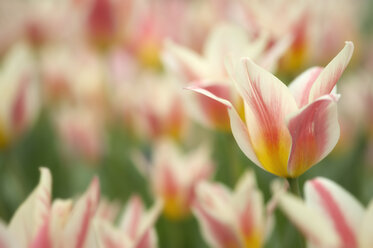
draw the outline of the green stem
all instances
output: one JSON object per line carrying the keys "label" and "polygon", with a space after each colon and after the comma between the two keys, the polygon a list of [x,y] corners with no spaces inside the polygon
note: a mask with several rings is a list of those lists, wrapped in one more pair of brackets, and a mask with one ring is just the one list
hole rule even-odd
{"label": "green stem", "polygon": [[[302,198],[301,192],[300,190],[298,177],[296,178],[287,178],[287,180],[289,184],[290,192],[299,197],[300,198]],[[296,235],[298,240],[299,246],[301,248],[305,248],[306,246],[305,240],[302,234],[298,231]]]}
{"label": "green stem", "polygon": [[288,184],[289,182],[290,192],[297,196],[301,198],[302,197],[301,194],[299,185],[299,181],[298,178],[287,178]]}

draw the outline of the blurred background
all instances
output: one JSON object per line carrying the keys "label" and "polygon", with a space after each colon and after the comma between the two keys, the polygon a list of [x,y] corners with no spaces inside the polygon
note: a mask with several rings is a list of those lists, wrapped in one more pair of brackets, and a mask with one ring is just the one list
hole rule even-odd
{"label": "blurred background", "polygon": [[[49,167],[53,176],[53,197],[58,198],[70,198],[82,193],[94,175],[99,176],[103,198],[122,206],[133,194],[139,194],[149,207],[156,197],[166,198],[166,205],[156,224],[160,248],[208,247],[201,234],[197,220],[189,210],[190,201],[168,202],[167,195],[159,185],[162,180],[162,163],[177,167],[194,167],[194,171],[203,169],[203,178],[222,183],[232,188],[246,169],[255,171],[257,182],[266,202],[271,198],[270,182],[276,177],[254,165],[239,149],[226,122],[226,113],[206,100],[182,88],[199,79],[225,80],[224,57],[232,50],[239,55],[256,57],[284,82],[290,83],[300,72],[311,66],[325,66],[343,47],[344,41],[351,40],[356,45],[353,58],[338,84],[338,92],[342,95],[338,104],[341,138],[333,152],[301,177],[301,183],[316,176],[323,176],[334,180],[348,190],[365,205],[373,197],[373,44],[373,0],[282,0],[278,1],[238,0],[0,0],[0,218],[6,222],[39,181],[39,166]],[[294,229],[280,212],[276,210],[276,223],[265,247],[287,247],[296,239]],[[176,181],[190,170],[170,174]],[[246,42],[245,49],[240,50],[242,41]]]}

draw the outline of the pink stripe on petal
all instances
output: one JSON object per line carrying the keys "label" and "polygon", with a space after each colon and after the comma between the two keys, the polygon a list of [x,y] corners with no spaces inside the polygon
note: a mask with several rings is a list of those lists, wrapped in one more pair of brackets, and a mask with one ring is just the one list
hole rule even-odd
{"label": "pink stripe on petal", "polygon": [[9,227],[10,232],[17,236],[20,246],[26,246],[30,245],[37,236],[42,229],[46,222],[49,218],[50,208],[51,188],[51,184],[52,178],[49,170],[45,168],[41,168],[40,171],[41,174],[39,184],[29,196],[17,210],[10,222]]}
{"label": "pink stripe on petal", "polygon": [[277,78],[257,65],[249,59],[243,59],[240,68],[236,69],[235,78],[234,78],[239,91],[245,101],[246,123],[248,128],[249,134],[256,156],[264,168],[270,172],[279,176],[287,176],[286,170],[291,144],[291,138],[285,122],[285,117],[298,109],[295,101],[287,87]]}
{"label": "pink stripe on petal", "polygon": [[[225,106],[215,100],[205,96],[206,95],[197,95],[197,99],[200,105],[203,112],[207,117],[208,120],[211,125],[220,129],[226,130],[227,129],[229,130],[230,125],[228,124],[230,123],[227,111]],[[225,99],[231,102],[231,90],[229,86],[220,84],[214,84],[216,85],[202,86],[200,87],[220,98]]]}
{"label": "pink stripe on petal", "polygon": [[325,96],[305,107],[289,119],[288,126],[292,139],[292,145],[288,165],[288,173],[290,177],[297,177],[316,163],[322,159],[333,149],[337,142],[339,137],[339,127],[337,115],[337,108],[334,98],[330,96]]}
{"label": "pink stripe on petal", "polygon": [[137,248],[151,248],[153,247],[151,237],[151,230],[147,230],[142,236],[143,237],[139,237],[139,241],[138,241],[136,246],[134,247]]}
{"label": "pink stripe on petal", "polygon": [[128,223],[129,223],[128,227],[126,231],[131,238],[135,239],[138,232],[143,212],[143,205],[141,200],[139,196],[133,196],[130,201],[128,211],[129,211],[126,215],[128,219],[129,217]]}
{"label": "pink stripe on petal", "polygon": [[232,248],[241,248],[241,243],[236,234],[233,230],[233,226],[221,222],[209,214],[208,210],[205,209],[198,204],[195,204],[194,211],[197,217],[202,224],[203,234],[207,237],[205,237],[210,243],[213,247],[219,247],[223,248],[227,247]]}
{"label": "pink stripe on petal", "polygon": [[185,89],[191,90],[200,94],[202,94],[220,103],[227,108],[229,117],[230,119],[230,123],[233,135],[238,145],[245,155],[258,166],[262,167],[255,154],[252,145],[247,127],[233,106],[232,103],[225,99],[216,96],[208,90],[193,86],[195,87],[189,87]]}
{"label": "pink stripe on petal", "polygon": [[11,117],[12,124],[15,130],[18,132],[22,131],[26,124],[27,106],[27,99],[28,86],[30,82],[30,78],[28,76],[24,76],[21,80],[23,81],[19,84],[12,108]]}
{"label": "pink stripe on petal", "polygon": [[300,108],[308,104],[310,91],[315,81],[318,77],[322,71],[324,69],[321,67],[312,67],[301,74],[289,85],[289,89],[291,92],[296,101],[299,108]]}
{"label": "pink stripe on petal", "polygon": [[348,225],[342,210],[336,201],[333,196],[324,185],[316,179],[311,181],[312,185],[317,192],[321,200],[321,203],[326,210],[331,219],[336,230],[339,234],[339,236],[342,242],[341,248],[357,248],[358,246],[357,240],[355,234],[349,225]]}
{"label": "pink stripe on petal", "polygon": [[76,239],[76,243],[75,247],[78,248],[82,248],[85,242],[88,232],[89,227],[98,206],[99,192],[99,182],[97,177],[95,177],[92,181],[90,186],[87,192],[86,199],[84,199],[85,208],[83,213],[80,220],[80,225]]}
{"label": "pink stripe on petal", "polygon": [[346,42],[344,47],[338,54],[325,68],[320,74],[314,83],[311,89],[309,96],[309,103],[324,95],[330,94],[332,90],[335,86],[340,77],[347,66],[352,56],[353,50],[354,50],[354,46],[352,42]]}
{"label": "pink stripe on petal", "polygon": [[44,223],[42,227],[40,229],[36,236],[32,242],[29,247],[32,248],[52,248],[51,239],[50,241],[49,234],[49,218],[46,218]]}

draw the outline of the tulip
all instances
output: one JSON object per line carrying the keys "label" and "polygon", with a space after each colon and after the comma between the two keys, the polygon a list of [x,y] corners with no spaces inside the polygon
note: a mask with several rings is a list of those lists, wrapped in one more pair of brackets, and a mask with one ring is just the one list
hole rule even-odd
{"label": "tulip", "polygon": [[[268,36],[264,33],[260,33],[258,38],[250,37],[249,32],[239,27],[233,25],[223,24],[216,27],[210,34],[206,42],[202,55],[200,55],[193,51],[169,41],[165,45],[164,60],[169,67],[172,68],[187,81],[192,81],[192,85],[205,88],[220,97],[231,101],[238,109],[242,109],[242,100],[230,86],[228,74],[224,67],[224,60],[227,55],[237,56],[249,56],[262,65],[269,69],[273,69],[279,57],[285,50],[289,43],[288,37],[278,42],[270,49],[266,49],[269,44]],[[195,114],[196,119],[206,126],[216,128],[222,130],[229,130],[229,118],[226,112],[225,107],[204,96],[198,96],[197,101],[201,113]]]}
{"label": "tulip", "polygon": [[158,247],[157,242],[157,237],[153,226],[158,216],[162,209],[162,201],[157,201],[151,209],[146,212],[144,208],[144,205],[139,196],[132,196],[126,206],[120,221],[119,227],[115,227],[107,221],[102,221],[98,220],[96,224],[96,229],[97,237],[99,241],[100,247],[105,248],[154,248]]}
{"label": "tulip", "polygon": [[0,147],[2,148],[8,145],[26,131],[35,119],[39,109],[39,93],[36,74],[35,73],[35,65],[30,48],[25,44],[15,44],[5,57],[0,74],[0,126]]}
{"label": "tulip", "polygon": [[83,196],[82,196],[74,202],[71,200],[62,200],[58,199],[51,203],[51,186],[52,180],[49,169],[41,168],[41,177],[38,185],[21,206],[17,209],[8,226],[0,223],[0,241],[1,247],[10,248],[28,247],[35,248],[60,248],[75,247],[79,248],[90,247],[95,247],[95,240],[92,234],[92,221],[99,202],[99,183],[97,178],[93,179],[91,184]]}
{"label": "tulip", "polygon": [[193,211],[199,222],[203,236],[210,247],[221,248],[253,248],[262,247],[270,231],[271,218],[265,215],[264,210],[263,196],[256,186],[254,175],[252,172],[247,172],[239,181],[234,192],[232,192],[222,184],[202,182],[197,186],[196,198]]}
{"label": "tulip", "polygon": [[215,95],[207,89],[194,87],[190,89],[210,97],[225,105],[228,111],[233,135],[240,148],[250,160],[260,167],[280,177],[295,178],[302,174],[312,166],[324,158],[335,146],[339,137],[339,128],[336,103],[339,97],[332,91],[351,58],[353,50],[353,42],[346,42],[345,46],[340,52],[325,68],[315,67],[308,69],[294,80],[288,87],[273,75],[256,64],[250,58],[242,58],[239,63],[233,64],[228,68],[231,76],[237,88],[245,103],[245,122],[241,119],[232,103]]}
{"label": "tulip", "polygon": [[51,45],[43,47],[41,51],[41,74],[43,81],[44,94],[49,103],[59,103],[65,101],[69,102],[86,104],[91,108],[104,112],[105,105],[107,100],[107,84],[106,69],[102,60],[95,51],[84,46],[71,47],[64,45]]}
{"label": "tulip", "polygon": [[308,241],[309,247],[332,248],[364,248],[373,247],[373,230],[371,224],[373,220],[373,200],[366,210],[351,194],[329,179],[319,177],[306,182],[304,190],[305,198],[305,202],[289,193],[281,194],[279,204],[281,208],[288,217],[298,228],[304,235]]}
{"label": "tulip", "polygon": [[210,177],[213,172],[213,163],[209,157],[209,152],[204,146],[198,149],[182,155],[173,143],[166,141],[162,141],[156,145],[152,161],[150,163],[140,156],[135,157],[135,162],[141,171],[149,177],[154,194],[158,198],[162,199],[164,203],[164,215],[170,219],[179,220],[187,217],[190,213],[190,208],[193,203],[195,196],[195,186],[201,181]]}
{"label": "tulip", "polygon": [[62,146],[67,155],[73,155],[79,158],[82,158],[89,162],[96,163],[101,159],[105,149],[105,141],[104,124],[100,115],[86,107],[65,107],[55,113],[55,126],[63,146]]}
{"label": "tulip", "polygon": [[189,119],[187,118],[185,102],[183,98],[182,99],[181,89],[176,86],[175,82],[175,78],[168,75],[161,75],[153,73],[143,73],[131,90],[132,96],[127,100],[134,101],[127,106],[133,108],[128,111],[131,111],[131,119],[133,117],[134,127],[138,134],[148,139],[157,140],[167,137],[178,139],[185,137],[189,124]]}
{"label": "tulip", "polygon": [[274,2],[269,1],[247,0],[242,0],[240,1],[244,15],[247,21],[246,24],[256,31],[267,30],[271,39],[276,40],[280,37],[290,34],[293,38],[289,48],[281,59],[280,64],[280,71],[288,73],[290,72],[299,71],[308,62],[310,37],[310,21],[311,23],[310,12],[311,6],[310,1],[302,1],[282,0]]}
{"label": "tulip", "polygon": [[111,45],[115,44],[124,40],[126,26],[130,18],[132,10],[132,1],[124,0],[125,1],[102,0],[85,0],[83,1],[75,1],[76,6],[81,15],[86,17],[83,24],[83,33],[85,33],[88,39],[99,48],[106,48]]}

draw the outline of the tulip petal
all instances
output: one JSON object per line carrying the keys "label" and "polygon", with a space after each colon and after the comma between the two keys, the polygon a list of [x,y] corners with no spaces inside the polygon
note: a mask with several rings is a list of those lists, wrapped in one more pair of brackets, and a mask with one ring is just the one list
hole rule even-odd
{"label": "tulip petal", "polygon": [[338,235],[343,247],[349,248],[358,247],[357,233],[361,224],[364,212],[364,208],[353,196],[338,185],[331,181],[325,178],[317,178],[310,181],[305,184],[305,194],[306,204],[317,211],[327,221],[333,226],[335,231]]}
{"label": "tulip petal", "polygon": [[139,196],[136,195],[131,198],[128,202],[122,217],[120,227],[124,232],[128,234],[131,239],[135,239],[138,234],[142,216],[143,218],[144,211],[144,207],[142,202]]}
{"label": "tulip petal", "polygon": [[263,197],[261,193],[257,190],[254,175],[252,172],[246,172],[242,178],[238,181],[234,195],[234,203],[238,216],[240,231],[245,243],[245,247],[262,247],[262,243],[265,236],[265,221],[263,209],[264,209],[263,202]]}
{"label": "tulip petal", "polygon": [[235,229],[235,216],[234,209],[230,207],[229,203],[231,202],[230,195],[227,190],[223,185],[217,184],[212,185],[202,181],[197,188],[197,198],[193,208],[193,212],[199,221],[202,234],[211,247],[241,247],[242,242]]}
{"label": "tulip petal", "polygon": [[308,104],[309,97],[310,91],[315,81],[324,68],[320,67],[313,67],[308,69],[302,73],[290,83],[288,87],[296,101],[299,108],[300,108]]}
{"label": "tulip petal", "polygon": [[202,88],[194,87],[189,87],[185,89],[191,90],[200,94],[202,94],[215,100],[226,106],[230,120],[231,130],[232,128],[232,133],[238,145],[245,155],[253,162],[257,165],[262,168],[261,164],[258,160],[254,152],[252,144],[249,135],[248,129],[231,103],[227,100],[216,96],[210,92]]}
{"label": "tulip petal", "polygon": [[[216,26],[211,33],[208,38],[205,44],[204,51],[204,55],[206,59],[211,67],[211,70],[219,75],[226,75],[224,64],[225,56],[231,55],[236,56],[241,55],[244,50],[246,53],[245,48],[250,44],[248,34],[246,30],[238,26],[224,23]],[[256,50],[251,51],[246,55],[251,57],[257,53],[261,53],[265,46],[263,43],[262,47],[258,46]]]}
{"label": "tulip petal", "polygon": [[353,50],[354,50],[354,46],[352,42],[346,42],[344,47],[338,54],[324,69],[320,74],[313,84],[309,94],[309,103],[324,95],[330,94],[332,90],[335,86],[340,77],[347,66],[352,56]]}
{"label": "tulip petal", "polygon": [[313,209],[308,206],[298,198],[288,193],[285,193],[280,196],[279,205],[285,214],[303,234],[311,244],[313,244],[317,247],[338,247],[339,242],[338,237],[336,233],[329,222],[328,222],[320,215]]}
{"label": "tulip petal", "polygon": [[340,132],[337,114],[337,107],[335,99],[333,96],[327,95],[306,106],[292,115],[288,120],[288,126],[292,139],[291,151],[288,164],[288,175],[291,177],[296,177],[302,174],[312,166],[324,158],[328,154],[329,154],[336,144],[339,138]]}
{"label": "tulip petal", "polygon": [[158,247],[158,242],[157,237],[155,231],[153,227],[158,217],[162,210],[163,206],[163,203],[159,198],[152,207],[144,216],[141,221],[137,238],[134,247],[137,248],[154,248]]}
{"label": "tulip petal", "polygon": [[372,227],[373,219],[373,201],[371,201],[368,207],[364,216],[363,220],[359,234],[360,234],[360,248],[369,248],[373,247],[373,225]]}
{"label": "tulip petal", "polygon": [[40,171],[41,174],[39,183],[32,193],[29,196],[18,209],[11,220],[9,226],[9,230],[12,234],[16,236],[19,243],[21,247],[29,247],[35,239],[42,238],[38,235],[42,235],[46,238],[45,232],[47,231],[46,226],[49,218],[50,212],[51,188],[51,176],[50,171],[46,168],[41,168]]}
{"label": "tulip petal", "polygon": [[[223,130],[229,130],[230,126],[230,122],[228,114],[226,108],[226,106],[215,100],[202,94],[197,94],[197,100],[200,106],[200,108],[203,112],[203,114],[206,118],[210,126],[216,127]],[[197,83],[192,86],[192,88],[200,88],[205,90],[220,98],[228,100],[228,101],[232,101],[231,93],[231,89],[228,85],[220,84],[211,84],[204,86],[199,83]]]}
{"label": "tulip petal", "polygon": [[51,209],[50,226],[49,225],[50,231],[50,235],[52,243],[52,247],[58,247],[61,242],[62,244],[63,240],[62,234],[64,229],[64,228],[72,209],[72,200],[62,200],[58,199],[54,201],[53,202]]}
{"label": "tulip petal", "polygon": [[76,203],[73,208],[69,219],[67,223],[65,228],[64,237],[62,241],[64,245],[63,247],[68,247],[81,248],[85,247],[89,231],[91,227],[91,223],[92,221],[98,206],[100,193],[99,184],[98,178],[96,176],[92,181],[89,187],[85,193]]}
{"label": "tulip petal", "polygon": [[98,241],[98,242],[100,246],[98,247],[111,248],[129,248],[133,247],[131,241],[123,231],[114,228],[108,221],[102,220],[97,220],[95,223],[95,228]]}
{"label": "tulip petal", "polygon": [[13,236],[7,228],[5,224],[1,221],[0,222],[0,248],[16,248],[20,246],[15,244],[17,244],[15,237],[17,236]]}
{"label": "tulip petal", "polygon": [[209,70],[203,58],[199,55],[193,51],[179,45],[175,43],[170,40],[165,40],[165,49],[164,58],[165,62],[169,64],[170,66],[176,68],[188,81],[197,80],[203,78],[207,78]]}
{"label": "tulip petal", "polygon": [[236,85],[241,96],[245,100],[246,123],[253,148],[258,159],[263,167],[268,171],[279,176],[287,177],[287,164],[289,156],[291,144],[291,137],[285,123],[285,117],[298,109],[295,101],[287,87],[278,79],[270,73],[263,69],[247,58],[243,58],[240,63],[236,65],[232,64],[227,66],[228,70]]}

